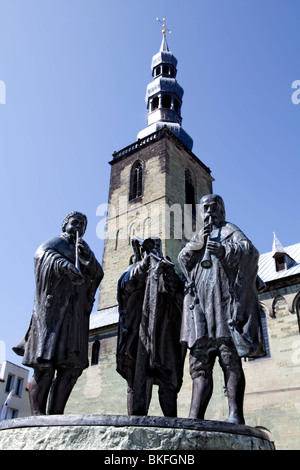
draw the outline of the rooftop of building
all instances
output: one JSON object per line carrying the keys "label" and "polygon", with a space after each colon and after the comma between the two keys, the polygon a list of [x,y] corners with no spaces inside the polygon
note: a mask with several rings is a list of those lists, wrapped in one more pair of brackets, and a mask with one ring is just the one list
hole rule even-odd
{"label": "rooftop of building", "polygon": [[[272,251],[265,253],[260,255],[259,262],[259,267],[258,274],[265,283],[293,276],[300,274],[300,242],[289,246],[283,247],[275,235],[274,239]],[[280,254],[288,256],[289,262],[286,267],[280,270],[276,270],[276,255],[280,255]]]}
{"label": "rooftop of building", "polygon": [[118,306],[114,306],[109,308],[98,311],[95,312],[91,314],[90,319],[90,330],[101,328],[118,323],[119,315],[118,310]]}

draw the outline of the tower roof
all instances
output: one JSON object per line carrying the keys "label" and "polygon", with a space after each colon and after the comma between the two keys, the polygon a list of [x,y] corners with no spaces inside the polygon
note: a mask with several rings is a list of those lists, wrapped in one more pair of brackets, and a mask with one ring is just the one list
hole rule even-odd
{"label": "tower roof", "polygon": [[191,150],[193,145],[193,140],[183,129],[181,125],[182,121],[181,111],[182,99],[184,92],[183,88],[179,85],[176,79],[177,69],[177,60],[174,55],[170,50],[166,38],[166,29],[163,29],[163,36],[159,52],[153,56],[151,65],[153,80],[148,84],[145,98],[148,111],[147,127],[138,133],[137,139],[142,139],[165,126],[167,126],[176,136],[180,140]]}
{"label": "tower roof", "polygon": [[159,52],[154,55],[152,59],[152,65],[151,63],[152,73],[153,75],[153,69],[157,66],[163,63],[173,65],[176,70],[177,64],[177,60],[174,55],[169,49],[166,38],[166,34],[163,34],[163,36],[161,46]]}
{"label": "tower roof", "polygon": [[166,40],[166,36],[164,33],[163,35],[160,51],[169,51],[168,45]]}

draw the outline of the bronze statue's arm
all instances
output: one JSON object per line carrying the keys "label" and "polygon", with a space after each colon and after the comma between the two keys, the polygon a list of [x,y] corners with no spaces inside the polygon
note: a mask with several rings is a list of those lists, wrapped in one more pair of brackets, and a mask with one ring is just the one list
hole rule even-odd
{"label": "bronze statue's arm", "polygon": [[75,266],[74,264],[64,257],[59,253],[54,250],[47,250],[47,256],[51,256],[53,261],[54,261],[53,266],[56,277],[60,277],[62,275],[67,275],[73,284],[78,285],[82,284],[84,279],[82,275]]}
{"label": "bronze statue's arm", "polygon": [[188,282],[190,281],[190,272],[195,266],[204,251],[205,245],[204,230],[202,230],[193,237],[181,251],[178,257],[178,261],[181,269],[184,275]]}
{"label": "bronze statue's arm", "polygon": [[124,274],[121,284],[121,288],[126,290],[127,292],[131,292],[140,288],[146,281],[148,273],[150,262],[150,256],[146,255],[145,257]]}

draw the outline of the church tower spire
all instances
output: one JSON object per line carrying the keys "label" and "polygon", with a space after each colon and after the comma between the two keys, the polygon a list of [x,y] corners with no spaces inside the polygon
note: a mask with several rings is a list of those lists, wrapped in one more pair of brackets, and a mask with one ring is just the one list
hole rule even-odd
{"label": "church tower spire", "polygon": [[182,122],[181,109],[184,90],[178,83],[176,79],[177,71],[177,60],[171,51],[170,52],[166,38],[166,30],[164,27],[161,46],[159,52],[153,56],[151,65],[153,80],[148,84],[146,92],[146,103],[148,112],[147,123],[147,127],[138,133],[137,138],[142,139],[165,126],[167,126],[186,147],[191,151],[193,144],[193,139],[185,132],[181,126]]}

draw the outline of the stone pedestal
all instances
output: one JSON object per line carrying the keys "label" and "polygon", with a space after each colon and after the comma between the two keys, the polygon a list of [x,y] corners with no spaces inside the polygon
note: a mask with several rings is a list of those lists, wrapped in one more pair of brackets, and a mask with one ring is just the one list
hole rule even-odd
{"label": "stone pedestal", "polygon": [[265,429],[214,421],[177,418],[169,418],[150,416],[146,417],[113,415],[69,415],[33,416],[4,421],[0,422],[0,450],[142,450],[181,451],[212,450],[274,450],[275,448],[271,434]]}

